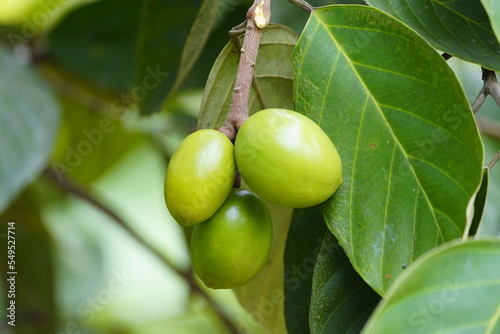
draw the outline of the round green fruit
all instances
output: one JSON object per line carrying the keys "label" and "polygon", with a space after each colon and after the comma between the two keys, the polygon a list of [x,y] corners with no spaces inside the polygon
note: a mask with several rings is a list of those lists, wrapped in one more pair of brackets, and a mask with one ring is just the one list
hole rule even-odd
{"label": "round green fruit", "polygon": [[248,190],[233,190],[224,203],[214,215],[205,222],[194,227],[191,242],[191,260],[195,271],[202,281],[209,287],[215,289],[226,289],[242,286],[256,276],[266,263],[271,248],[273,232],[271,218],[265,202]]}
{"label": "round green fruit", "polygon": [[225,135],[215,130],[206,129],[197,131],[186,137],[172,157],[168,166],[165,179],[165,201],[168,209],[174,219],[182,226],[191,226],[203,222],[213,215],[226,199],[232,188],[235,177],[234,146]]}
{"label": "round green fruit", "polygon": [[235,147],[236,164],[243,179],[253,192],[265,200],[279,205],[296,208],[309,207],[323,202],[335,192],[342,182],[342,166],[340,157],[334,145],[322,129],[315,123],[305,116],[293,111],[282,109],[266,109],[252,115],[240,128],[236,138]]}

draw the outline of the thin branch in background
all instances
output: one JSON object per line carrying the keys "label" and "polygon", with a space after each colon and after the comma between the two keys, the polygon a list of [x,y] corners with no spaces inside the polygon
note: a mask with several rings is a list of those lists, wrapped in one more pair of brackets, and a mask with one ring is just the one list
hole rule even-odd
{"label": "thin branch in background", "polygon": [[306,1],[304,0],[288,0],[289,2],[298,7],[309,13],[311,13],[315,8]]}
{"label": "thin branch in background", "polygon": [[442,56],[444,59],[446,61],[453,57],[453,56],[445,52],[445,53],[442,54]]}
{"label": "thin branch in background", "polygon": [[499,108],[500,108],[500,86],[497,80],[497,79],[495,71],[487,70],[489,69],[482,68],[483,74],[483,80],[484,80],[488,95],[490,95],[496,103]]}
{"label": "thin branch in background", "polygon": [[500,107],[500,86],[498,83],[495,72],[482,67],[482,79],[484,83],[476,99],[473,103],[471,107],[475,114],[480,108],[482,106],[488,95],[492,97],[498,106]]}
{"label": "thin branch in background", "polygon": [[238,331],[236,326],[215,301],[211,296],[198,285],[194,278],[192,270],[183,270],[179,268],[156,248],[147,242],[143,237],[138,234],[114,211],[94,196],[87,190],[83,187],[68,179],[56,174],[51,168],[45,168],[44,175],[54,184],[68,193],[88,203],[108,216],[116,223],[127,232],[127,234],[141,245],[152,253],[169,268],[184,279],[188,284],[191,290],[201,296],[216,313],[221,321],[231,333],[237,334]]}
{"label": "thin branch in background", "polygon": [[488,118],[478,117],[476,120],[478,127],[479,131],[482,133],[500,140],[500,122]]}
{"label": "thin branch in background", "polygon": [[487,167],[490,171],[500,159],[500,151],[498,151],[495,156],[494,156],[490,162]]}
{"label": "thin branch in background", "polygon": [[487,93],[486,95],[485,92],[484,85],[483,87],[480,91],[474,102],[472,103],[471,108],[474,114],[476,114],[485,101],[487,97]]}
{"label": "thin branch in background", "polygon": [[269,23],[271,15],[270,4],[271,0],[255,0],[247,13],[244,42],[240,50],[241,55],[235,81],[232,97],[232,103],[225,124],[218,130],[226,135],[229,139],[233,141],[240,126],[245,122],[248,117],[248,105],[252,84],[253,74],[262,35],[262,31]]}
{"label": "thin branch in background", "polygon": [[[491,119],[477,118],[477,122],[478,128],[480,131],[482,133],[500,140],[500,122]],[[500,151],[492,158],[487,167],[491,170],[495,165],[500,159]]]}

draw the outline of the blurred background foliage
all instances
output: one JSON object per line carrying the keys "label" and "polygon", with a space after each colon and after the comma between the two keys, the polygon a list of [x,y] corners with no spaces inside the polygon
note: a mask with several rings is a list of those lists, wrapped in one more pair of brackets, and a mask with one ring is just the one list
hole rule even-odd
{"label": "blurred background foliage", "polygon": [[[32,83],[50,91],[60,110],[59,119],[50,158],[11,198],[8,206],[0,210],[0,240],[2,244],[2,274],[6,273],[4,254],[7,221],[16,221],[18,326],[13,330],[2,316],[0,332],[10,333],[224,333],[224,327],[219,317],[203,298],[193,293],[188,282],[135,241],[111,218],[93,205],[70,194],[57,183],[58,174],[90,192],[114,211],[141,236],[182,271],[190,268],[186,235],[167,213],[163,198],[163,178],[168,159],[185,136],[195,130],[204,85],[215,59],[229,39],[228,31],[243,21],[251,0],[224,0],[205,46],[191,72],[162,105],[162,112],[143,118],[138,114],[137,66],[144,56],[139,41],[148,33],[141,29],[141,16],[148,7],[158,5],[157,1],[79,0],[0,0],[0,50],[16,61],[20,69],[30,71],[40,80]],[[169,60],[169,66],[177,66],[187,34],[202,1],[175,1],[180,10],[168,17],[186,28],[170,30],[168,44],[156,46],[167,55],[178,55]],[[500,113],[493,101],[488,99],[477,115],[486,150],[486,163],[500,150]],[[243,333],[264,333],[239,304],[231,291],[210,291],[206,290]],[[500,235],[500,167],[491,171],[488,196],[481,233],[485,235]],[[474,100],[482,86],[480,67],[453,58],[448,61],[462,84],[470,102]],[[307,14],[285,1],[272,2],[273,22],[288,25],[299,35],[307,20]],[[0,92],[0,120],[12,112]],[[317,6],[335,3],[363,3],[359,1],[318,1],[310,1]],[[4,82],[8,79],[0,65],[0,82],[16,87],[17,81]],[[28,89],[15,98],[30,101],[32,92]],[[0,150],[0,161],[12,159],[12,152]],[[5,285],[1,283],[0,306],[5,309]],[[0,141],[8,140],[0,131]],[[83,147],[81,142],[90,142],[90,147]],[[18,167],[7,172],[15,175]]]}

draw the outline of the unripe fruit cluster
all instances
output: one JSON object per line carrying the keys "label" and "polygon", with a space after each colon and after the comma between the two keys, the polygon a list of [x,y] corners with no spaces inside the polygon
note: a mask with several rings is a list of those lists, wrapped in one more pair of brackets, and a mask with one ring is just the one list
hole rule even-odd
{"label": "unripe fruit cluster", "polygon": [[[256,276],[267,260],[272,241],[272,225],[270,215],[264,200],[280,205],[297,208],[313,206],[324,201],[332,195],[342,182],[342,168],[339,155],[334,145],[320,127],[308,118],[293,111],[281,109],[265,109],[251,116],[240,128],[234,146],[226,136],[215,130],[200,130],[187,137],[173,156],[168,167],[165,180],[165,200],[171,215],[182,227],[195,225],[191,242],[191,258],[195,271],[206,285],[213,288],[232,288],[243,285]],[[245,190],[232,190],[237,167],[247,186],[256,194]]]}

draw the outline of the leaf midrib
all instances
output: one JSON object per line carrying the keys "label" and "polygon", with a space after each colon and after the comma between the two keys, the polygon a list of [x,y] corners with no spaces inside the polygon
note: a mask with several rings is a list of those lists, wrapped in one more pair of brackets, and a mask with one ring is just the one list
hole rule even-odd
{"label": "leaf midrib", "polygon": [[[386,124],[389,124],[385,116],[379,106],[377,101],[368,88],[356,69],[352,64],[347,54],[340,44],[336,40],[329,30],[327,25],[318,16],[315,11],[314,14],[319,24],[323,26],[328,35],[341,53],[343,54],[353,72],[360,82],[365,88],[367,95],[367,102],[370,98],[376,105],[376,108],[382,118],[385,120]],[[441,229],[434,211],[435,209],[423,187],[411,163],[408,163],[411,171],[414,176],[419,188],[421,188],[427,203],[430,206],[433,218],[438,230],[442,233]],[[390,132],[396,144],[405,156],[408,157],[406,152],[401,145],[395,134],[390,126],[388,126]],[[349,224],[350,230],[350,237],[352,241],[352,228],[353,224]],[[351,193],[350,206],[352,202],[352,193],[353,183],[351,183]],[[359,145],[356,145],[354,157],[356,157]],[[356,158],[353,163],[353,168],[352,175],[354,176],[355,163]],[[359,143],[360,131],[358,130],[357,144]],[[351,222],[352,213],[351,209],[349,218]],[[380,287],[383,287],[383,278],[380,277],[382,283]],[[366,108],[364,108],[362,119],[365,113]],[[414,220],[413,225],[417,224]],[[351,251],[353,250],[353,246],[351,246]],[[354,261],[354,265],[356,265],[356,261]],[[322,114],[323,110],[319,113]],[[385,237],[384,242],[385,244]]]}

